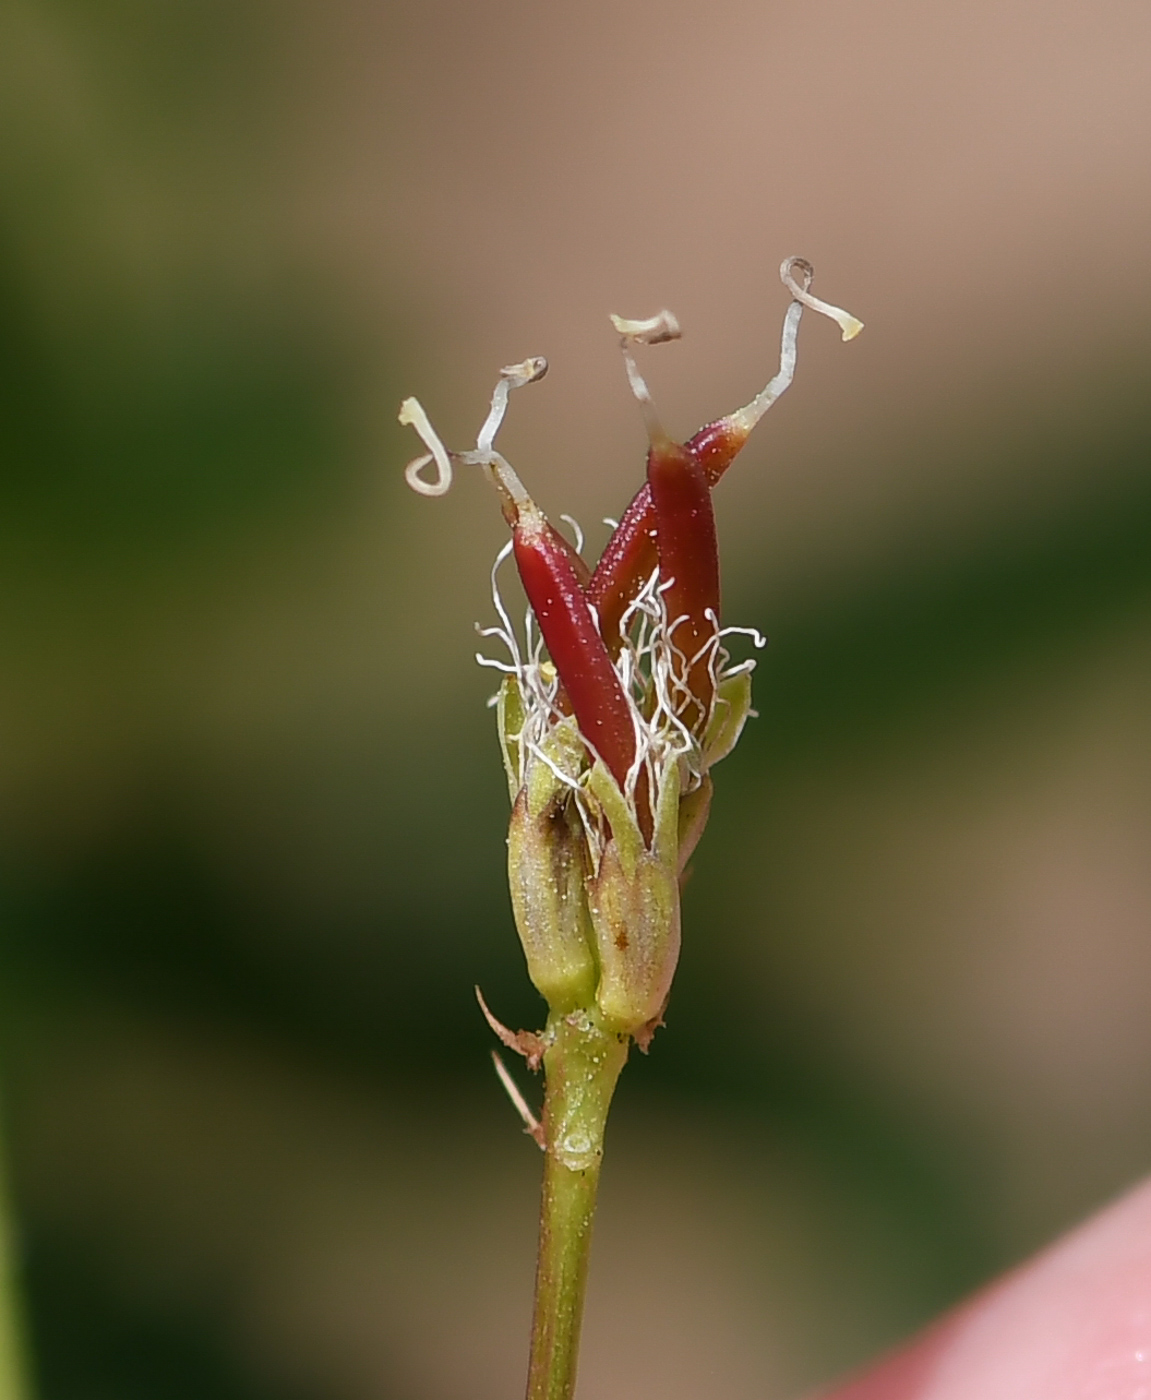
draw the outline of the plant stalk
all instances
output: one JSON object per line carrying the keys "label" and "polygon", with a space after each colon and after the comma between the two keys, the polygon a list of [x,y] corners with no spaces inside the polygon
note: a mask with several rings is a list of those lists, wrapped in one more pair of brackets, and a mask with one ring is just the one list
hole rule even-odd
{"label": "plant stalk", "polygon": [[31,1393],[29,1384],[22,1301],[19,1287],[11,1201],[4,1162],[0,1157],[0,1400],[29,1400]]}
{"label": "plant stalk", "polygon": [[616,1082],[627,1057],[629,1038],[605,1029],[593,1012],[577,1011],[565,1016],[553,1015],[549,1021],[544,1061],[546,1084],[543,1117],[545,1156],[530,1364],[526,1400],[570,1400],[574,1393],[590,1244],[607,1116]]}

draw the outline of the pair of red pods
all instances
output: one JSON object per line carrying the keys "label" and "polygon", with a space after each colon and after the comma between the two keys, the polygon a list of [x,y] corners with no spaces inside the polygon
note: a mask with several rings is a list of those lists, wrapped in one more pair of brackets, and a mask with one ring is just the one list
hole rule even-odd
{"label": "pair of red pods", "polygon": [[[634,714],[616,666],[629,610],[656,573],[678,672],[673,678],[679,721],[694,738],[701,738],[711,717],[715,696],[715,652],[719,631],[720,593],[719,559],[711,491],[745,443],[756,422],[792,381],[799,316],[806,305],[838,321],[846,341],[863,329],[860,321],[810,295],[812,268],[804,259],[788,258],[781,267],[781,277],[794,298],[785,321],[779,373],[749,405],[704,427],[685,443],[675,443],[662,431],[629,350],[633,342],[653,344],[679,336],[676,320],[666,311],[642,323],[611,318],[621,334],[630,383],[645,412],[649,433],[646,480],[615,529],[594,571],[544,517],[505,461],[491,448],[510,390],[544,375],[547,362],[539,358],[505,369],[476,451],[454,456],[486,466],[500,492],[519,574],[560,682],[559,708],[574,715],[582,736],[624,791],[636,765],[638,746]],[[451,483],[450,461],[416,402],[408,399],[401,410],[401,421],[415,425],[433,451],[408,466],[408,483],[425,494],[440,494]],[[429,483],[418,474],[434,457],[440,469],[440,481]]]}

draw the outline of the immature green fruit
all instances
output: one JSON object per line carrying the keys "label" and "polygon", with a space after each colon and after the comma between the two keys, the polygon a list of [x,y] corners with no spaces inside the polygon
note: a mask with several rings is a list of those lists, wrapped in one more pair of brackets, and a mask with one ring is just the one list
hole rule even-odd
{"label": "immature green fruit", "polygon": [[573,805],[559,794],[540,811],[534,811],[526,785],[520,792],[513,807],[508,836],[509,882],[515,920],[532,982],[553,1011],[562,1013],[591,1004],[595,993],[595,958],[592,945],[593,936],[585,891],[586,872],[582,829]]}
{"label": "immature green fruit", "polygon": [[680,909],[677,871],[645,851],[630,869],[626,868],[615,842],[608,842],[592,889],[591,912],[602,969],[595,999],[607,1024],[618,1031],[634,1034],[660,1016],[667,1001],[680,949]]}
{"label": "immature green fruit", "polygon": [[585,749],[573,717],[558,723],[544,742],[543,756],[521,752],[522,698],[516,679],[507,677],[496,702],[501,742],[513,805],[508,834],[509,883],[515,921],[533,984],[555,1012],[562,1014],[593,1003],[596,980],[594,941],[586,895],[587,862],[586,840],[569,784],[564,783],[557,773],[577,772],[585,761]]}
{"label": "immature green fruit", "polygon": [[672,757],[660,772],[653,837],[650,847],[645,842],[633,809],[601,762],[594,765],[587,787],[599,804],[611,833],[601,852],[598,869],[589,882],[589,905],[600,969],[595,1001],[608,1026],[632,1035],[659,1018],[666,1003],[681,948],[678,825],[680,785],[678,760]]}

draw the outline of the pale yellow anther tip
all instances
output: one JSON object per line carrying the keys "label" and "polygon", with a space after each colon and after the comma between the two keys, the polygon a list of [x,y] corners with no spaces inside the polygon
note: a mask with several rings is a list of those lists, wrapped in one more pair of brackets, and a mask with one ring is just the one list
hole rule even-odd
{"label": "pale yellow anther tip", "polygon": [[[843,309],[828,303],[814,296],[809,290],[814,274],[813,266],[804,258],[793,256],[784,260],[780,269],[780,278],[795,299],[812,310],[835,321],[841,329],[841,338],[845,342],[855,338],[863,328],[863,322]],[[803,279],[802,286],[797,282],[793,274],[798,269]]]}
{"label": "pale yellow anther tip", "polygon": [[542,356],[535,356],[513,365],[502,367],[500,371],[501,377],[509,382],[510,387],[522,387],[537,381],[546,375],[549,366],[546,358]]}
{"label": "pale yellow anther tip", "polygon": [[660,344],[680,338],[682,333],[677,319],[671,311],[665,309],[646,319],[629,319],[610,313],[610,319],[617,333],[626,340],[647,345]]}

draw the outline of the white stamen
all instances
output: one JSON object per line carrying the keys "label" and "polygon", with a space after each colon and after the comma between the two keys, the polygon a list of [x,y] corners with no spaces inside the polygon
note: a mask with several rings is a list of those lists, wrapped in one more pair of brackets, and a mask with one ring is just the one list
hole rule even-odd
{"label": "white stamen", "polygon": [[536,381],[546,374],[548,367],[547,361],[543,356],[530,358],[518,364],[504,367],[500,371],[501,377],[493,393],[490,411],[477,437],[476,452],[482,457],[490,453],[506,412],[510,391]]}
{"label": "white stamen", "polygon": [[665,436],[656,414],[650,392],[635,362],[631,349],[633,344],[656,345],[680,338],[681,330],[678,321],[670,311],[664,310],[645,320],[630,320],[611,313],[610,318],[621,339],[621,347],[627,376],[632,393],[641,406],[649,436],[654,441]]}
{"label": "white stamen", "polygon": [[628,319],[610,313],[610,319],[616,331],[626,340],[649,345],[658,344],[681,338],[682,333],[677,319],[670,310],[665,309],[646,319]]}
{"label": "white stamen", "polygon": [[[424,409],[417,399],[411,396],[402,402],[398,417],[401,424],[414,427],[430,452],[408,463],[404,473],[408,485],[419,494],[433,497],[445,494],[452,485],[452,460],[485,467],[501,493],[521,508],[528,499],[526,492],[508,463],[492,446],[505,415],[510,391],[536,381],[546,374],[548,366],[545,357],[533,357],[518,364],[504,367],[492,397],[489,413],[478,434],[475,450],[463,453],[450,453],[432,427]],[[432,460],[437,466],[437,479],[428,481],[419,474]]]}
{"label": "white stamen", "polygon": [[625,345],[623,349],[625,368],[631,390],[633,395],[645,410],[650,410],[654,407],[650,392],[642,376],[630,351]]}
{"label": "white stamen", "polygon": [[[852,340],[863,328],[863,322],[846,311],[821,300],[810,293],[809,289],[814,273],[811,264],[801,257],[791,257],[784,260],[780,269],[780,277],[794,298],[815,311],[832,319],[840,326],[843,341]],[[792,272],[797,267],[806,278],[802,287],[795,281]]]}
{"label": "white stamen", "polygon": [[545,765],[562,784],[573,789],[579,789],[579,775],[574,776],[563,771],[536,743],[523,739],[524,746],[540,761]]}
{"label": "white stamen", "polygon": [[490,575],[491,592],[494,606],[501,623],[501,629],[491,629],[493,634],[500,635],[507,646],[513,662],[517,669],[522,665],[520,656],[516,642],[515,631],[503,603],[498,584],[497,571],[513,552],[514,542],[509,539],[497,553]]}
{"label": "white stamen", "polygon": [[[641,773],[646,773],[653,802],[658,807],[661,780],[671,761],[680,760],[681,791],[690,792],[701,784],[706,769],[698,735],[704,734],[718,700],[714,698],[708,714],[698,718],[699,699],[690,692],[685,680],[690,668],[705,656],[716,696],[723,681],[755,667],[752,659],[734,666],[720,639],[730,630],[761,640],[753,628],[717,629],[690,661],[675,637],[688,620],[684,615],[669,623],[665,595],[670,581],[662,581],[656,569],[624,611],[619,626],[624,639],[615,666],[634,726],[637,752],[623,784],[626,799],[635,802]],[[510,552],[505,545],[493,569],[493,600],[502,625],[480,630],[482,635],[499,638],[509,652],[509,663],[484,657],[481,664],[516,678],[524,717],[519,734],[507,736],[516,741],[521,784],[526,778],[528,763],[541,762],[571,794],[586,837],[593,870],[597,868],[605,835],[597,808],[586,792],[587,773],[597,757],[595,746],[583,738],[585,757],[572,772],[562,768],[548,739],[556,724],[569,720],[558,708],[559,678],[552,663],[545,661],[544,641],[530,607],[526,610],[521,642],[511,633],[495,574]]]}
{"label": "white stamen", "polygon": [[[731,415],[729,420],[734,427],[749,433],[793,381],[797,355],[797,332],[804,305],[830,317],[840,325],[844,341],[853,338],[863,328],[862,323],[848,313],[812,296],[808,290],[814,274],[810,262],[794,256],[785,260],[780,269],[781,280],[792,294],[793,300],[785,315],[781,340],[780,365],[777,374],[751,402]],[[793,269],[798,269],[804,278],[802,286],[795,280]]]}
{"label": "white stamen", "polygon": [[584,533],[580,525],[572,516],[566,514],[562,514],[557,518],[569,524],[575,535],[575,549],[577,554],[582,554],[584,543]]}
{"label": "white stamen", "polygon": [[722,638],[731,635],[743,635],[751,638],[756,649],[764,649],[767,645],[767,638],[757,629],[753,627],[737,626],[732,625],[721,629],[718,635]]}
{"label": "white stamen", "polygon": [[[418,493],[427,496],[440,496],[448,491],[452,483],[452,471],[450,455],[431,425],[422,406],[416,398],[410,397],[402,402],[398,418],[400,423],[406,426],[412,426],[429,449],[429,453],[409,462],[405,469],[405,478],[409,486]],[[420,477],[419,472],[432,461],[436,463],[438,475],[436,480],[429,482]]]}
{"label": "white stamen", "polygon": [[749,433],[776,401],[790,386],[794,377],[797,355],[797,332],[804,305],[798,300],[793,300],[785,314],[781,339],[780,364],[778,372],[750,403],[730,415],[730,422],[737,428]]}

